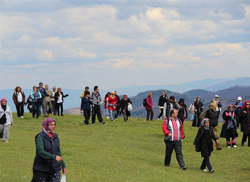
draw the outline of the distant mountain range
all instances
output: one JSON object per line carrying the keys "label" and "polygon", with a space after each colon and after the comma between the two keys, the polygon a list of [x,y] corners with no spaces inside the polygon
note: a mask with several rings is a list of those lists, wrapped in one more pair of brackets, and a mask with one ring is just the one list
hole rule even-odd
{"label": "distant mountain range", "polygon": [[[182,97],[187,99],[186,102],[189,103],[193,99],[198,96],[200,96],[206,100],[212,98],[215,92],[221,96],[221,98],[228,95],[228,93],[220,91],[230,87],[239,86],[245,86],[250,87],[250,77],[241,77],[243,78],[227,79],[208,79],[179,84],[180,85],[175,85],[143,86],[138,86],[119,88],[115,89],[119,95],[127,94],[131,99],[132,97],[136,105],[137,96],[142,100],[138,101],[138,106],[140,106],[143,99],[141,95],[145,95],[150,90],[154,90],[153,92],[154,99],[158,99],[158,95],[161,95],[161,90],[172,90],[167,93],[168,97],[172,94],[179,97],[176,98],[180,98]],[[83,89],[64,89],[62,86],[62,90],[65,94],[67,93],[71,95],[64,99],[64,109],[74,108],[78,108],[79,110],[81,100],[80,100],[79,96],[82,90]],[[11,107],[14,112],[15,110],[14,104],[12,100],[12,96],[14,91],[14,87],[13,89],[8,89],[0,90],[0,97],[7,97],[8,103]],[[133,116],[142,117],[144,111],[136,110],[135,108]],[[100,87],[100,94],[104,97],[107,92],[112,90],[103,90]],[[27,97],[31,93],[31,89],[23,89],[23,90]],[[244,96],[240,92],[237,96],[233,95],[234,98],[238,97],[238,95]],[[28,112],[26,108],[24,112]],[[156,101],[153,102],[157,105]],[[230,93],[231,94],[231,91],[227,91]]]}

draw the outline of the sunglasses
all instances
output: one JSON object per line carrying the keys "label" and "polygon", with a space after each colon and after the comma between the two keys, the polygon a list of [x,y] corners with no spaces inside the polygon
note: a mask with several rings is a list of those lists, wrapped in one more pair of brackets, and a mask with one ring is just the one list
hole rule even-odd
{"label": "sunglasses", "polygon": [[246,104],[246,105],[250,105],[250,104]]}

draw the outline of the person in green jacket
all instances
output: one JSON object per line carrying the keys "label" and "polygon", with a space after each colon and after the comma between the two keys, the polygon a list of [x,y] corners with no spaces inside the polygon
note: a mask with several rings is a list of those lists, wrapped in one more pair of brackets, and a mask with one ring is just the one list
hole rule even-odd
{"label": "person in green jacket", "polygon": [[35,139],[36,147],[36,155],[34,160],[33,169],[33,178],[31,182],[49,182],[51,181],[56,182],[60,182],[60,172],[62,168],[63,174],[67,173],[66,167],[61,154],[60,144],[58,136],[54,131],[56,126],[56,122],[53,118],[48,118],[43,121],[42,126],[42,132],[36,135]]}

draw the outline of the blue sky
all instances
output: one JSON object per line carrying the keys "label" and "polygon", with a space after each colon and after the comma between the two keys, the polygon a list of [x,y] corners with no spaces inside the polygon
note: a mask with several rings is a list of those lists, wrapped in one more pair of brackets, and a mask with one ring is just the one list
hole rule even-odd
{"label": "blue sky", "polygon": [[188,0],[184,1],[178,0],[143,0],[139,1],[117,0],[102,1],[94,0],[79,1],[75,0],[0,0],[1,11],[0,46],[0,59],[1,63],[0,72],[0,89],[9,89],[19,85],[24,88],[29,88],[41,81],[50,85],[70,89],[77,89],[82,88],[86,85],[92,86],[97,84],[101,88],[110,90],[120,87],[146,85],[153,85],[176,84],[209,78],[231,78],[245,76],[249,76],[250,60],[250,1],[244,0],[214,0],[196,1]]}

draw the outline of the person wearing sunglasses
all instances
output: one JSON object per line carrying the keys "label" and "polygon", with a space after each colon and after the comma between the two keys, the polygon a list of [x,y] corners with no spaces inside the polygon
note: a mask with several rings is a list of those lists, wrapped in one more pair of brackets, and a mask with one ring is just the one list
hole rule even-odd
{"label": "person wearing sunglasses", "polygon": [[248,100],[243,103],[243,108],[240,113],[239,116],[240,121],[241,125],[241,132],[243,132],[243,136],[241,145],[243,146],[244,144],[244,142],[246,142],[248,136],[248,147],[250,147],[250,108],[249,110],[250,106],[250,100],[249,102]]}

